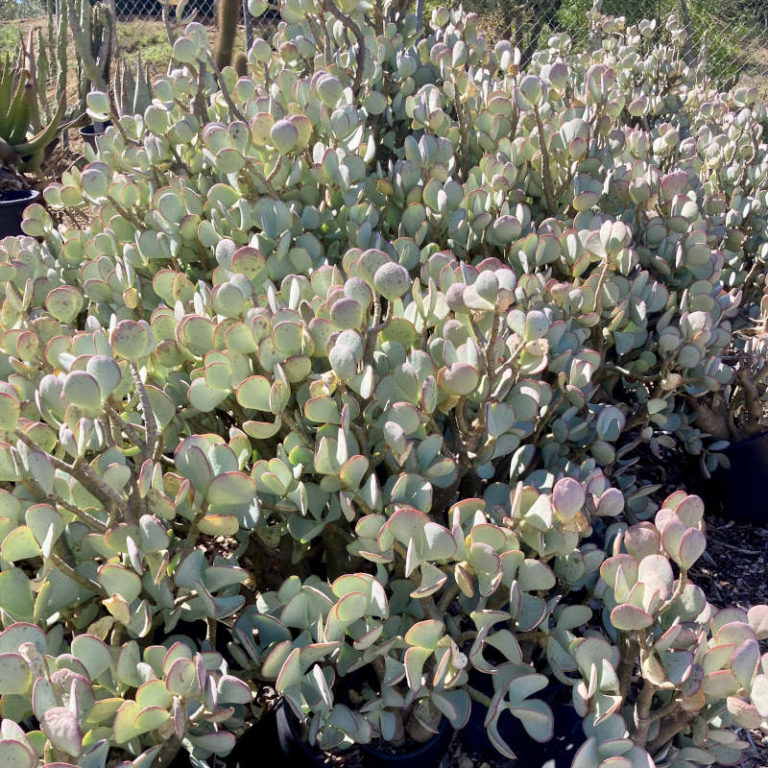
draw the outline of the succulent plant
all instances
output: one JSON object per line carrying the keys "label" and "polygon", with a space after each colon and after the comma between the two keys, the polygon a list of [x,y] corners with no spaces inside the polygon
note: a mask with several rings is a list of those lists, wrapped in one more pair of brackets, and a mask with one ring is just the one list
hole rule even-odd
{"label": "succulent plant", "polygon": [[[0,684],[4,708],[0,757],[8,765],[35,767],[59,759],[80,767],[105,766],[111,749],[122,749],[126,756],[140,754],[136,759],[123,764],[143,768],[150,766],[162,751],[173,753],[183,740],[190,745],[192,754],[202,758],[231,751],[236,737],[228,730],[253,695],[246,682],[227,674],[224,659],[215,652],[200,652],[179,641],[167,646],[149,646],[142,652],[134,640],[115,649],[93,634],[82,634],[73,639],[69,652],[56,655],[50,649],[61,644],[61,636],[47,636],[36,624],[13,623],[0,634],[1,657]],[[33,714],[39,723],[39,730],[22,730],[16,722]]]}
{"label": "succulent plant", "polygon": [[[474,699],[487,707],[487,730],[500,753],[512,755],[498,722],[513,716],[534,740],[547,741],[558,724],[540,693],[552,680],[569,690],[587,736],[573,766],[689,766],[734,760],[743,744],[729,728],[764,726],[763,605],[747,611],[709,606],[687,575],[705,544],[701,501],[684,493],[663,494],[646,459],[685,450],[716,466],[723,437],[710,429],[706,414],[724,402],[736,430],[754,417],[765,388],[743,372],[764,369],[767,146],[761,142],[764,108],[747,88],[721,94],[698,82],[680,54],[682,27],[674,17],[662,28],[589,14],[597,46],[585,52],[558,34],[521,71],[521,53],[508,41],[489,42],[473,13],[437,8],[425,30],[397,4],[384,3],[378,21],[362,5],[290,1],[272,38],[253,40],[246,75],[215,66],[205,27],[191,22],[173,44],[175,66],[153,79],[143,110],[122,114],[84,167],[69,169],[25,215],[25,236],[0,242],[0,431],[0,605],[4,625],[45,627],[49,669],[73,668],[81,650],[111,660],[96,673],[85,666],[84,686],[102,686],[119,705],[95,724],[105,742],[124,743],[143,767],[160,748],[225,753],[248,718],[246,685],[275,687],[319,748],[335,750],[357,742],[425,737],[443,716],[460,729]],[[202,713],[181,737],[170,701],[145,716],[138,685],[122,684],[112,650],[126,644],[161,694],[176,661],[196,675],[186,712]],[[201,628],[205,646],[170,644],[180,620]],[[93,115],[112,112],[104,88],[87,97]],[[2,734],[30,748],[12,724],[27,711],[21,700]],[[77,227],[55,222],[49,210],[85,213]],[[232,661],[232,674],[223,669],[216,648]],[[8,665],[27,681],[18,658]]]}
{"label": "succulent plant", "polygon": [[113,83],[113,89],[118,115],[132,115],[144,112],[151,102],[151,95],[149,83],[150,79],[149,67],[143,67],[140,54],[138,54],[134,73],[130,67],[124,63],[116,65]]}
{"label": "succulent plant", "polygon": [[[41,128],[36,81],[30,70],[13,64],[7,55],[5,62],[0,62],[0,162],[6,166],[17,166],[22,170],[38,170],[46,149],[59,135],[65,100],[61,99],[57,110],[48,124]],[[30,57],[34,54],[28,49],[27,53]]]}

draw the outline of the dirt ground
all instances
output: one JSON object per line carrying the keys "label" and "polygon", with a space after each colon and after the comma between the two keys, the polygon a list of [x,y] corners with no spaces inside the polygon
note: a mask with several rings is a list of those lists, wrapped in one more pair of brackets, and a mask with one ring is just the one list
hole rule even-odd
{"label": "dirt ground", "polygon": [[[719,607],[734,605],[747,609],[755,604],[768,603],[768,519],[765,526],[742,525],[713,518],[707,518],[707,549],[690,577],[703,589],[711,603]],[[750,732],[742,731],[740,736],[751,743],[739,768],[768,768],[768,736],[757,731]]]}

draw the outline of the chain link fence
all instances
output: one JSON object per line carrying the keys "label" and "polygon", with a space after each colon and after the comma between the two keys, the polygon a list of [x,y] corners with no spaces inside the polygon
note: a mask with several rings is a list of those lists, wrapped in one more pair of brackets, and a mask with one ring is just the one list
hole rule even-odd
{"label": "chain link fence", "polygon": [[[738,82],[757,86],[764,98],[768,99],[768,0],[602,0],[602,13],[625,17],[628,25],[647,17],[662,23],[673,12],[685,25],[689,40],[686,54],[690,62],[708,73],[719,85],[727,87]],[[589,45],[587,15],[594,0],[464,0],[465,9],[478,12],[491,39],[509,38],[522,50],[524,63],[552,34],[566,32],[577,44]],[[154,69],[165,68],[170,54],[162,19],[163,6],[159,0],[113,0],[118,26],[119,55],[133,59],[139,54]],[[0,55],[15,48],[20,34],[32,27],[46,25],[48,8],[58,8],[66,0],[0,0]],[[254,36],[269,36],[279,20],[278,12],[270,11],[255,20],[242,8],[238,45],[247,47]],[[208,25],[214,34],[217,0],[187,0],[185,14],[194,11],[196,20]],[[422,0],[417,4],[427,17],[446,0]]]}
{"label": "chain link fence", "polygon": [[[763,96],[768,99],[768,0],[603,0],[601,9],[604,14],[624,17],[629,25],[644,19],[656,19],[661,25],[673,13],[682,23],[688,33],[686,55],[691,64],[706,71],[719,85],[726,87],[742,80],[761,87]],[[465,0],[465,7],[478,13],[483,19],[489,34],[495,39],[508,38],[523,52],[523,62],[528,61],[538,46],[545,45],[549,36],[556,33],[568,33],[577,45],[589,45],[587,17],[594,0]],[[428,16],[432,8],[427,0],[425,12]]]}

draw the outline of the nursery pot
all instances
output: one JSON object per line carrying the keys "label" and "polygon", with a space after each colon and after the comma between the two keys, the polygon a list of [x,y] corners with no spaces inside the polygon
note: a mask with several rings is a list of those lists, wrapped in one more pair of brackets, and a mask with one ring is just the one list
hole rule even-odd
{"label": "nursery pot", "polygon": [[287,759],[291,768],[313,767],[326,768],[325,758],[321,751],[313,748],[306,742],[300,729],[297,719],[291,711],[288,704],[282,699],[275,708],[275,724],[277,732],[277,738],[283,757]]}
{"label": "nursery pot", "polygon": [[294,763],[287,764],[286,757],[278,743],[276,721],[276,707],[263,714],[237,741],[235,748],[224,760],[227,768],[249,768],[256,764],[267,766],[278,766],[285,763],[287,768]]}
{"label": "nursery pot", "polygon": [[374,746],[364,744],[360,746],[364,756],[364,765],[376,768],[434,768],[446,753],[453,731],[447,718],[442,718],[437,733],[427,741],[408,751],[402,752],[385,751]]}
{"label": "nursery pot", "polygon": [[[363,755],[363,763],[366,767],[377,768],[434,768],[445,754],[453,732],[448,721],[443,717],[437,733],[425,743],[417,745],[414,749],[403,752],[386,751],[373,745],[359,745]],[[274,708],[277,737],[283,757],[289,760],[291,768],[311,767],[327,768],[326,756],[320,751],[312,747],[305,741],[297,720],[286,703],[282,701]]]}
{"label": "nursery pot", "polygon": [[96,138],[104,133],[107,127],[111,125],[111,120],[103,123],[93,123],[79,129],[79,134],[85,143],[91,146],[94,150],[97,149],[96,144]]}
{"label": "nursery pot", "polygon": [[739,522],[763,525],[768,521],[768,501],[765,484],[768,473],[768,431],[731,445],[723,451],[731,463],[730,469],[719,467],[713,474],[707,486],[714,503],[719,503],[723,517]]}
{"label": "nursery pot", "polygon": [[10,190],[0,193],[0,237],[24,234],[21,228],[22,215],[25,208],[41,196],[38,190]]}
{"label": "nursery pot", "polygon": [[[508,762],[510,768],[570,768],[575,754],[585,740],[582,728],[582,719],[576,712],[571,703],[570,690],[560,685],[551,685],[533,697],[542,699],[551,707],[554,717],[554,735],[548,743],[535,742],[526,732],[520,721],[508,713],[504,713],[498,723],[499,734],[515,753],[518,760]],[[465,727],[459,731],[459,738],[465,752],[479,764],[486,762],[497,764],[504,759],[489,740],[485,723],[488,708],[473,699],[469,720]],[[474,672],[469,675],[472,687],[490,696],[493,692],[493,686],[489,675]]]}

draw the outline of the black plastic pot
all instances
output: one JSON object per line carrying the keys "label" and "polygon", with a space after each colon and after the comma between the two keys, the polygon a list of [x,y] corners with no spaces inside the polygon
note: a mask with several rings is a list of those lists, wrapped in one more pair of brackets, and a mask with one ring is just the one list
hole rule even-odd
{"label": "black plastic pot", "polygon": [[364,765],[376,768],[434,768],[439,762],[447,751],[453,731],[448,720],[443,718],[437,733],[431,738],[416,748],[405,752],[393,752],[383,751],[371,745],[361,745],[361,750],[364,755]]}
{"label": "black plastic pot", "polygon": [[175,756],[172,761],[168,764],[168,768],[192,768],[192,764],[189,753],[187,750],[182,747]]}
{"label": "black plastic pot", "polygon": [[[570,768],[574,755],[585,739],[582,728],[582,721],[571,704],[569,689],[559,685],[551,685],[535,696],[549,704],[553,712],[555,728],[552,740],[543,744],[530,738],[519,720],[507,712],[502,715],[498,724],[499,734],[515,753],[518,759],[507,764],[519,768]],[[459,733],[459,738],[466,753],[480,763],[499,764],[501,756],[489,739],[485,725],[486,707],[473,700],[469,722]],[[490,675],[475,673],[470,676],[470,685],[488,695],[494,693]]]}
{"label": "black plastic pot", "polygon": [[716,511],[719,504],[721,516],[738,522],[765,525],[768,520],[768,496],[766,483],[768,479],[768,433],[762,433],[741,442],[733,444],[723,451],[730,461],[730,469],[718,468],[709,482],[705,484],[705,500],[713,502],[708,508],[712,511]]}
{"label": "black plastic pot", "polygon": [[24,209],[29,205],[39,199],[40,193],[36,190],[11,190],[0,193],[0,237],[19,235],[23,234],[21,227]]}
{"label": "black plastic pot", "polygon": [[79,134],[85,143],[89,144],[94,150],[97,148],[96,141],[97,136],[101,135],[105,132],[106,128],[112,124],[110,120],[104,123],[94,123],[83,127],[79,129]]}
{"label": "black plastic pot", "polygon": [[277,732],[277,738],[283,758],[288,760],[291,768],[327,768],[324,755],[318,750],[312,748],[305,740],[299,728],[298,721],[291,711],[289,705],[281,700],[275,708],[275,724]]}
{"label": "black plastic pot", "polygon": [[238,740],[234,749],[225,759],[227,768],[249,768],[258,762],[259,765],[270,766],[278,766],[285,763],[285,756],[278,742],[275,709],[273,708],[267,712],[244,733]]}
{"label": "black plastic pot", "polygon": [[[446,752],[453,732],[448,721],[444,718],[441,723],[438,733],[426,742],[407,752],[391,752],[382,750],[373,745],[360,745],[364,766],[374,768],[435,768]],[[327,768],[328,764],[326,756],[320,751],[310,746],[305,740],[297,720],[286,703],[282,701],[273,709],[281,760],[287,760],[291,768]],[[231,768],[236,768],[234,763],[230,761]],[[258,753],[261,757],[261,746]]]}

